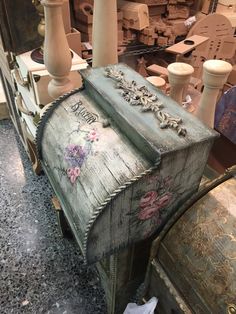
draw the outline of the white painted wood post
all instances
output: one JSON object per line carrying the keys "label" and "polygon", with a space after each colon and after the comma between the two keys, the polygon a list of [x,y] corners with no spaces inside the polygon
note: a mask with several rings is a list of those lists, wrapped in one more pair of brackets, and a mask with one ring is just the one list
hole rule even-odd
{"label": "white painted wood post", "polygon": [[181,105],[182,105],[184,88],[188,85],[192,74],[193,74],[194,70],[194,68],[190,65],[185,63],[179,62],[174,62],[167,67],[168,73],[168,78],[170,85],[170,97],[175,100],[175,101]]}
{"label": "white painted wood post", "polygon": [[92,66],[95,67],[105,66],[109,64],[116,64],[118,61],[118,55],[117,51],[118,47],[118,38],[117,15],[117,0],[94,0],[93,25],[92,41],[93,51],[93,59]]}
{"label": "white painted wood post", "polygon": [[202,93],[198,107],[195,113],[195,115],[211,128],[214,128],[214,123],[215,109],[218,95],[220,90],[223,86],[227,80],[227,78],[232,69],[231,64],[225,61],[219,60],[207,60],[203,65],[203,79],[202,77],[204,88],[203,93]]}
{"label": "white painted wood post", "polygon": [[47,69],[49,73],[52,78],[48,86],[48,91],[50,96],[54,99],[65,93],[70,91],[74,87],[72,83],[68,78],[72,63],[71,53],[69,47],[66,37],[64,27],[62,13],[62,6],[65,0],[42,0],[41,2],[44,7],[45,13],[45,32],[44,55],[44,62]]}

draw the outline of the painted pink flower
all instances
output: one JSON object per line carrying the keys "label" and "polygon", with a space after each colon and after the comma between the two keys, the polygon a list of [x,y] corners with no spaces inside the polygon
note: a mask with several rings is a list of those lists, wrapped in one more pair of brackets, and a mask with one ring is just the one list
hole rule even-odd
{"label": "painted pink flower", "polygon": [[165,194],[158,198],[155,202],[155,203],[160,209],[167,206],[170,202],[172,198],[172,194],[170,192],[166,192]]}
{"label": "painted pink flower", "polygon": [[79,167],[75,167],[74,170],[74,174],[77,178],[80,174],[80,168]]}
{"label": "painted pink flower", "polygon": [[152,204],[154,205],[150,205],[141,210],[138,215],[138,219],[142,220],[146,220],[152,218],[154,215],[157,218],[159,218],[159,208],[155,205],[157,204]]}
{"label": "painted pink flower", "polygon": [[71,177],[69,176],[73,175],[73,168],[69,168],[68,167],[67,172],[68,177]]}
{"label": "painted pink flower", "polygon": [[91,130],[87,136],[87,140],[91,142],[97,141],[99,139],[99,135],[96,130],[92,129],[94,130]]}
{"label": "painted pink flower", "polygon": [[139,204],[140,208],[144,208],[153,204],[157,198],[158,194],[156,191],[151,191],[147,192],[140,200],[140,203]]}
{"label": "painted pink flower", "polygon": [[68,168],[67,170],[67,174],[72,184],[73,184],[77,181],[76,180],[80,174],[80,168],[78,167],[74,167],[76,168]]}
{"label": "painted pink flower", "polygon": [[166,207],[170,202],[172,198],[172,194],[169,192],[167,192],[163,195],[158,198],[156,197],[158,196],[157,192],[153,191],[146,193],[142,199],[141,197],[140,203],[140,207],[141,209],[138,215],[138,219],[142,220],[146,220],[155,217],[156,221],[160,221],[159,217],[160,215],[160,210]]}
{"label": "painted pink flower", "polygon": [[70,180],[73,185],[76,181],[77,177],[73,175],[71,175]]}

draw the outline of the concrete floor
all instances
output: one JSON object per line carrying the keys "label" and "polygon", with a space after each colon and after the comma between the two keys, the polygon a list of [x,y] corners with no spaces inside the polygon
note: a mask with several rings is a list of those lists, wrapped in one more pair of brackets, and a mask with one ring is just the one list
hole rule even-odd
{"label": "concrete floor", "polygon": [[54,194],[48,183],[46,176],[36,176],[32,171],[31,165],[14,129],[11,122],[4,120],[0,122],[0,314],[20,313],[29,314],[45,313],[50,314],[81,314],[106,313],[104,294],[100,286],[98,277],[92,268],[88,268],[84,265],[82,256],[76,244],[71,240],[63,239],[60,235],[57,224],[56,217],[51,205],[51,198]]}

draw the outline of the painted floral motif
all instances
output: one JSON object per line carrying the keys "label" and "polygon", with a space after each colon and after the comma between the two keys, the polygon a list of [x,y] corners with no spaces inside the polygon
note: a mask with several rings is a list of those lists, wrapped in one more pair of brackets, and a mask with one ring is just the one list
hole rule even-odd
{"label": "painted floral motif", "polygon": [[147,178],[147,186],[150,186],[150,190],[145,192],[138,191],[135,197],[137,201],[137,207],[128,214],[132,216],[131,224],[132,223],[134,228],[138,230],[143,223],[145,223],[147,228],[145,232],[146,236],[150,236],[153,230],[163,222],[168,212],[169,207],[173,202],[176,196],[173,191],[174,183],[172,177],[168,176],[164,178],[159,175],[153,175]]}
{"label": "painted floral motif", "polygon": [[149,191],[151,192],[147,192],[140,200],[139,204],[140,210],[138,214],[138,219],[142,220],[146,220],[152,218],[156,218],[154,219],[159,220],[160,216],[160,213],[161,209],[165,208],[170,202],[172,198],[172,194],[169,192],[167,192],[163,195],[159,196],[157,192],[155,191]]}
{"label": "painted floral motif", "polygon": [[84,145],[73,144],[68,144],[66,148],[65,149],[65,159],[69,165],[69,166],[66,170],[67,175],[71,183],[74,184],[81,173],[81,168],[84,162],[92,150],[92,146],[94,142],[99,140],[99,136],[98,132],[94,129],[93,129],[89,131],[80,131],[80,133],[85,133],[85,135],[83,139]]}
{"label": "painted floral motif", "polygon": [[149,191],[151,192],[147,192],[140,200],[140,208],[144,209],[145,208],[151,205],[156,201],[158,194],[156,191]]}
{"label": "painted floral motif", "polygon": [[68,168],[67,170],[67,174],[71,182],[71,183],[75,183],[76,180],[80,174],[80,168],[78,167],[74,167],[76,168]]}
{"label": "painted floral motif", "polygon": [[99,137],[99,136],[96,130],[94,129],[90,131],[87,136],[87,140],[91,142],[93,142],[98,141]]}
{"label": "painted floral motif", "polygon": [[65,159],[73,168],[77,167],[81,167],[86,157],[86,151],[82,146],[73,144],[70,144],[66,147],[65,152]]}

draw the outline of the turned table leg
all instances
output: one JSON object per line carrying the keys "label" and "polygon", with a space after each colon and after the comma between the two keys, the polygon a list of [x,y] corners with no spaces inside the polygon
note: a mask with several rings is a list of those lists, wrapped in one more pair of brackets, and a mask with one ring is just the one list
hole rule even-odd
{"label": "turned table leg", "polygon": [[118,56],[117,52],[118,44],[117,32],[118,34],[117,25],[117,0],[94,0],[94,8],[92,42],[93,40],[93,61],[92,66],[95,67],[105,66],[109,64],[116,64],[118,61]]}
{"label": "turned table leg", "polygon": [[203,63],[203,76],[202,81],[203,79],[204,89],[197,109],[195,115],[211,128],[214,128],[214,124],[215,108],[219,91],[225,83],[229,74],[232,70],[232,66],[228,62],[220,60],[209,60]]}
{"label": "turned table leg", "polygon": [[188,64],[179,62],[174,62],[167,67],[168,73],[168,79],[171,87],[170,90],[170,97],[175,100],[178,104],[182,105],[183,97],[183,92],[184,88],[188,85],[192,74],[193,74],[194,70],[192,66]]}
{"label": "turned table leg", "polygon": [[61,95],[73,89],[74,87],[72,83],[68,78],[72,63],[72,58],[68,43],[66,38],[63,21],[62,12],[62,6],[65,0],[42,0],[41,2],[44,7],[45,13],[45,32],[44,55],[44,62],[49,73],[52,78],[48,86],[48,90],[49,94],[53,99],[57,98]]}

